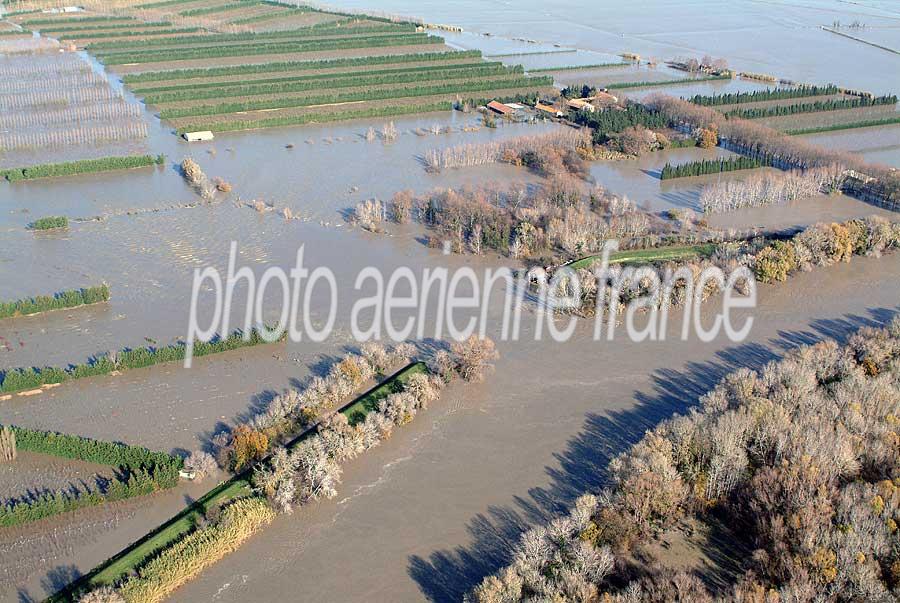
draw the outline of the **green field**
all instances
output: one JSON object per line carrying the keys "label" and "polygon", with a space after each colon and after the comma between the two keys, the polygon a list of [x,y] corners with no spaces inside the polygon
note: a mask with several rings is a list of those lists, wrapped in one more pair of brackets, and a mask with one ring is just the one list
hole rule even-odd
{"label": "green field", "polygon": [[[679,246],[662,247],[636,250],[624,250],[610,254],[609,264],[642,264],[660,261],[680,260],[711,255],[715,248],[715,244],[700,244],[702,245]],[[589,268],[594,261],[599,259],[603,256],[598,254],[585,257],[566,264],[566,266],[575,269]]]}

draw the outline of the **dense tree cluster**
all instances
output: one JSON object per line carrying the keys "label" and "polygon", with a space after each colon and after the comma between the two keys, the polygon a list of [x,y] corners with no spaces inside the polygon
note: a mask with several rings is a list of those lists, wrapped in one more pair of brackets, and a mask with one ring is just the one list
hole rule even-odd
{"label": "dense tree cluster", "polygon": [[683,518],[717,517],[740,533],[754,551],[743,560],[742,575],[717,594],[716,601],[737,603],[888,602],[900,595],[900,452],[896,422],[900,407],[900,318],[885,328],[863,328],[843,347],[830,340],[789,352],[783,360],[771,362],[758,372],[740,368],[703,397],[699,406],[658,426],[609,465],[610,489],[580,498],[569,515],[526,533],[513,551],[511,565],[485,580],[467,599],[476,603],[494,603],[533,600],[623,603],[684,601],[711,603],[714,597],[696,575],[626,563],[628,557]]}
{"label": "dense tree cluster", "polygon": [[572,118],[575,123],[590,127],[593,132],[594,143],[601,144],[607,143],[614,135],[623,131],[627,128],[640,125],[650,129],[663,128],[667,126],[669,121],[666,115],[640,104],[634,103],[628,103],[623,110],[614,109],[610,110],[590,112],[581,111],[573,113]]}

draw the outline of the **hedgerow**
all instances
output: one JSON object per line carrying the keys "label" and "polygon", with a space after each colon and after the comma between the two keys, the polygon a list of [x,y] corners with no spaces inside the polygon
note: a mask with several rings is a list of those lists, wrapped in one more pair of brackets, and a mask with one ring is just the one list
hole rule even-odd
{"label": "hedgerow", "polygon": [[158,155],[154,157],[149,155],[133,156],[109,157],[53,164],[44,164],[20,168],[0,170],[0,178],[4,178],[10,182],[49,177],[57,177],[88,173],[126,169],[155,165],[162,165],[165,161],[165,155]]}
{"label": "hedgerow", "polygon": [[800,135],[826,132],[849,129],[861,128],[895,124],[900,123],[900,116],[893,116],[888,118],[868,120],[841,124],[834,124],[825,126],[800,129],[795,129],[785,130],[784,133],[788,135]]}
{"label": "hedgerow", "polygon": [[225,114],[266,109],[286,108],[356,101],[367,101],[458,93],[472,91],[524,87],[528,86],[539,87],[552,85],[553,78],[549,77],[527,78],[523,77],[479,80],[468,82],[460,82],[403,88],[387,88],[339,94],[312,96],[300,98],[288,98],[207,105],[168,109],[160,112],[160,118],[165,119],[194,116]]}
{"label": "hedgerow", "polygon": [[22,450],[116,467],[116,475],[98,487],[73,485],[68,491],[59,490],[16,500],[7,501],[0,509],[0,527],[14,526],[82,508],[148,494],[158,490],[171,488],[177,484],[183,462],[181,458],[164,453],[151,451],[143,447],[90,439],[74,435],[9,426],[15,434],[17,449]]}
{"label": "hedgerow", "polygon": [[61,309],[65,309],[102,302],[109,300],[110,292],[108,285],[105,284],[93,287],[64,291],[51,295],[41,296],[8,302],[0,302],[0,318],[23,316]]}
{"label": "hedgerow", "polygon": [[69,26],[38,28],[43,33],[66,33],[83,31],[92,32],[100,30],[111,30],[135,28],[137,27],[144,28],[172,27],[172,23],[163,21],[158,22],[138,23],[131,21],[124,23],[117,23],[105,25],[79,26]]}
{"label": "hedgerow", "polygon": [[144,97],[145,104],[154,105],[182,101],[301,92],[309,90],[321,90],[432,81],[442,82],[448,80],[477,78],[490,76],[519,75],[517,71],[501,66],[492,66],[486,67],[475,65],[468,68],[449,70],[430,70],[418,72],[393,72],[387,75],[360,73],[354,73],[344,77],[333,75],[327,75],[302,81],[291,80],[284,82],[258,84],[254,82],[240,83],[220,83],[216,86],[204,89],[184,89],[177,91],[148,95]]}
{"label": "hedgerow", "polygon": [[745,92],[716,94],[712,95],[696,95],[688,99],[695,104],[705,106],[712,106],[736,104],[814,96],[822,96],[840,93],[840,89],[834,85],[830,84],[825,86],[807,85],[790,88],[778,88]]}
{"label": "hedgerow", "polygon": [[734,156],[725,158],[701,160],[677,165],[665,164],[661,171],[661,180],[696,176],[762,167],[764,163],[756,159],[744,156]]}
{"label": "hedgerow", "polygon": [[216,77],[287,71],[313,70],[346,67],[414,62],[439,61],[481,57],[481,52],[477,50],[454,51],[361,57],[315,60],[311,61],[279,62],[207,68],[186,69],[166,71],[153,71],[136,74],[128,74],[123,77],[123,83],[130,84],[143,82]]}
{"label": "hedgerow", "polygon": [[96,17],[81,17],[70,19],[36,19],[23,21],[20,25],[26,26],[68,23],[84,23],[95,22],[118,21],[137,21],[131,17],[107,16],[98,16]]}
{"label": "hedgerow", "polygon": [[355,38],[322,41],[269,44],[233,45],[126,53],[97,53],[97,58],[107,65],[156,62],[257,55],[310,52],[341,49],[432,44],[443,44],[443,38],[423,33],[413,33],[404,35]]}
{"label": "hedgerow", "polygon": [[645,81],[625,82],[611,83],[606,86],[610,89],[620,89],[646,87],[685,84],[691,84],[699,82],[719,80],[731,80],[731,75],[721,75],[719,76],[709,76],[693,78],[682,78],[669,80],[655,81]]}
{"label": "hedgerow", "polygon": [[[185,344],[180,342],[169,346],[126,349],[107,355],[96,356],[87,362],[65,367],[23,368],[11,369],[0,373],[0,392],[14,392],[77,379],[108,374],[112,372],[145,367],[168,362],[180,361],[185,358]],[[243,332],[236,331],[227,337],[214,339],[208,342],[195,342],[192,356],[197,357],[268,343],[263,339],[258,330],[252,329],[245,340]]]}
{"label": "hedgerow", "polygon": [[726,117],[735,117],[745,119],[751,119],[791,115],[805,113],[887,105],[895,105],[897,101],[897,95],[869,97],[858,97],[847,99],[833,99],[808,103],[741,109],[736,109],[726,113]]}

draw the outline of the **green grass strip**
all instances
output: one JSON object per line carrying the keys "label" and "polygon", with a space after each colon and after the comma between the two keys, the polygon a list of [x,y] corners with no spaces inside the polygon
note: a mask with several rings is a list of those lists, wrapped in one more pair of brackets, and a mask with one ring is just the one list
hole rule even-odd
{"label": "green grass strip", "polygon": [[157,39],[142,41],[132,41],[97,43],[90,45],[89,50],[99,52],[123,51],[148,48],[152,46],[168,46],[174,49],[178,46],[191,46],[199,44],[234,42],[260,43],[272,41],[284,43],[295,41],[300,42],[333,36],[340,39],[358,39],[363,34],[369,34],[395,32],[399,34],[404,33],[415,33],[415,27],[390,27],[382,25],[377,25],[370,28],[359,28],[351,29],[345,28],[323,29],[310,32],[305,32],[301,30],[289,30],[259,33],[216,34],[197,36],[185,36],[169,39]]}
{"label": "green grass strip", "polygon": [[[140,539],[47,599],[46,603],[74,602],[80,593],[106,585],[113,585],[140,566],[157,553],[192,531],[210,507],[220,506],[239,497],[252,495],[251,477],[254,469],[251,467],[220,484],[166,522]],[[355,424],[369,412],[377,407],[379,401],[397,390],[414,374],[428,372],[423,362],[413,362],[338,410]],[[304,432],[286,445],[287,449],[292,449],[317,432],[315,427]]]}
{"label": "green grass strip", "polygon": [[139,155],[141,156],[125,156],[109,157],[52,164],[44,164],[25,167],[0,170],[0,177],[12,182],[42,178],[67,176],[81,174],[127,169],[163,164],[166,156]]}
{"label": "green grass strip", "polygon": [[487,69],[491,68],[498,69],[505,68],[511,73],[523,73],[521,66],[505,67],[501,62],[482,62],[478,63],[469,62],[448,64],[437,63],[415,67],[400,67],[384,69],[358,71],[344,71],[310,75],[255,79],[243,81],[205,82],[190,82],[182,84],[163,86],[131,86],[135,94],[148,96],[152,94],[189,90],[199,90],[240,85],[253,86],[265,84],[270,84],[315,81],[330,81],[363,75],[367,77],[380,75],[441,72],[482,68]]}
{"label": "green grass strip", "polygon": [[97,286],[63,291],[52,295],[46,295],[7,302],[0,302],[0,318],[8,318],[31,315],[63,309],[69,309],[108,301],[110,297],[110,291],[107,284]]}
{"label": "green grass strip", "polygon": [[605,85],[609,89],[618,89],[637,88],[699,83],[699,82],[728,80],[732,79],[730,75],[722,75],[718,76],[709,76],[694,78],[684,78],[668,80],[654,81],[621,82],[617,83],[612,83]]}
{"label": "green grass strip", "polygon": [[800,135],[820,133],[850,129],[880,126],[896,124],[900,123],[900,115],[892,117],[839,124],[801,129],[785,130],[784,133],[788,135]]}
{"label": "green grass strip", "polygon": [[[635,263],[640,264],[658,261],[670,261],[711,255],[715,248],[715,244],[702,244],[687,246],[674,246],[634,250],[625,250],[611,253],[609,257],[609,264],[628,264]],[[575,269],[589,268],[595,261],[602,258],[601,254],[588,256],[571,262],[565,266]]]}
{"label": "green grass strip", "polygon": [[[45,385],[65,382],[83,378],[106,375],[113,372],[147,367],[159,364],[184,360],[186,352],[186,345],[180,342],[169,346],[125,349],[108,356],[104,355],[92,358],[87,362],[66,367],[20,368],[0,372],[0,392],[11,393],[29,389],[35,389]],[[224,338],[215,339],[209,342],[195,342],[192,356],[198,357],[269,343],[263,339],[258,330],[253,329],[246,340],[241,332],[237,331]]]}
{"label": "green grass strip", "polygon": [[221,77],[240,75],[289,71],[313,70],[372,65],[399,64],[414,62],[447,61],[481,57],[481,52],[477,50],[470,51],[453,51],[360,57],[303,61],[264,63],[208,68],[185,69],[166,71],[152,71],[136,74],[128,74],[123,77],[123,82],[127,84],[170,80]]}
{"label": "green grass strip", "polygon": [[469,79],[477,77],[521,75],[502,66],[496,67],[482,67],[477,65],[468,69],[437,70],[405,73],[394,73],[387,75],[354,73],[346,77],[336,77],[332,75],[308,80],[258,84],[254,83],[222,85],[210,88],[159,93],[145,96],[144,101],[150,105],[160,105],[166,103],[232,97],[295,93],[312,90],[335,89],[368,86],[463,79]]}
{"label": "green grass strip", "polygon": [[443,44],[443,38],[426,34],[413,33],[400,36],[388,36],[346,39],[331,41],[239,45],[139,52],[129,53],[97,53],[97,58],[106,65],[132,64],[213,58],[250,56],[257,55],[314,52],[315,51],[414,45],[434,45]]}
{"label": "green grass strip", "polygon": [[586,70],[602,68],[610,68],[631,66],[631,63],[621,62],[617,63],[605,63],[582,65],[577,65],[553,67],[531,68],[525,69],[529,73],[555,72],[562,71],[571,71]]}
{"label": "green grass strip", "polygon": [[388,88],[368,90],[339,94],[312,96],[297,98],[287,98],[206,105],[169,109],[160,112],[160,117],[164,119],[227,114],[268,109],[294,108],[351,102],[395,99],[499,89],[525,88],[529,87],[538,88],[552,85],[552,78],[548,77],[527,78],[523,77],[506,77],[508,78],[481,79],[470,82],[455,82],[404,88]]}

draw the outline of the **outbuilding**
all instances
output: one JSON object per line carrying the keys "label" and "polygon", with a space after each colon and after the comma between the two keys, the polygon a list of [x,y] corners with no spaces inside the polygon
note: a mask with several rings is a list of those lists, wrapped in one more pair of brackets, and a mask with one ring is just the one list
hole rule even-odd
{"label": "outbuilding", "polygon": [[187,132],[183,134],[183,138],[189,142],[210,141],[214,139],[214,134],[210,131],[198,131],[196,132]]}
{"label": "outbuilding", "polygon": [[503,115],[512,115],[515,111],[515,109],[511,107],[497,101],[492,101],[487,104],[487,108],[496,113]]}

